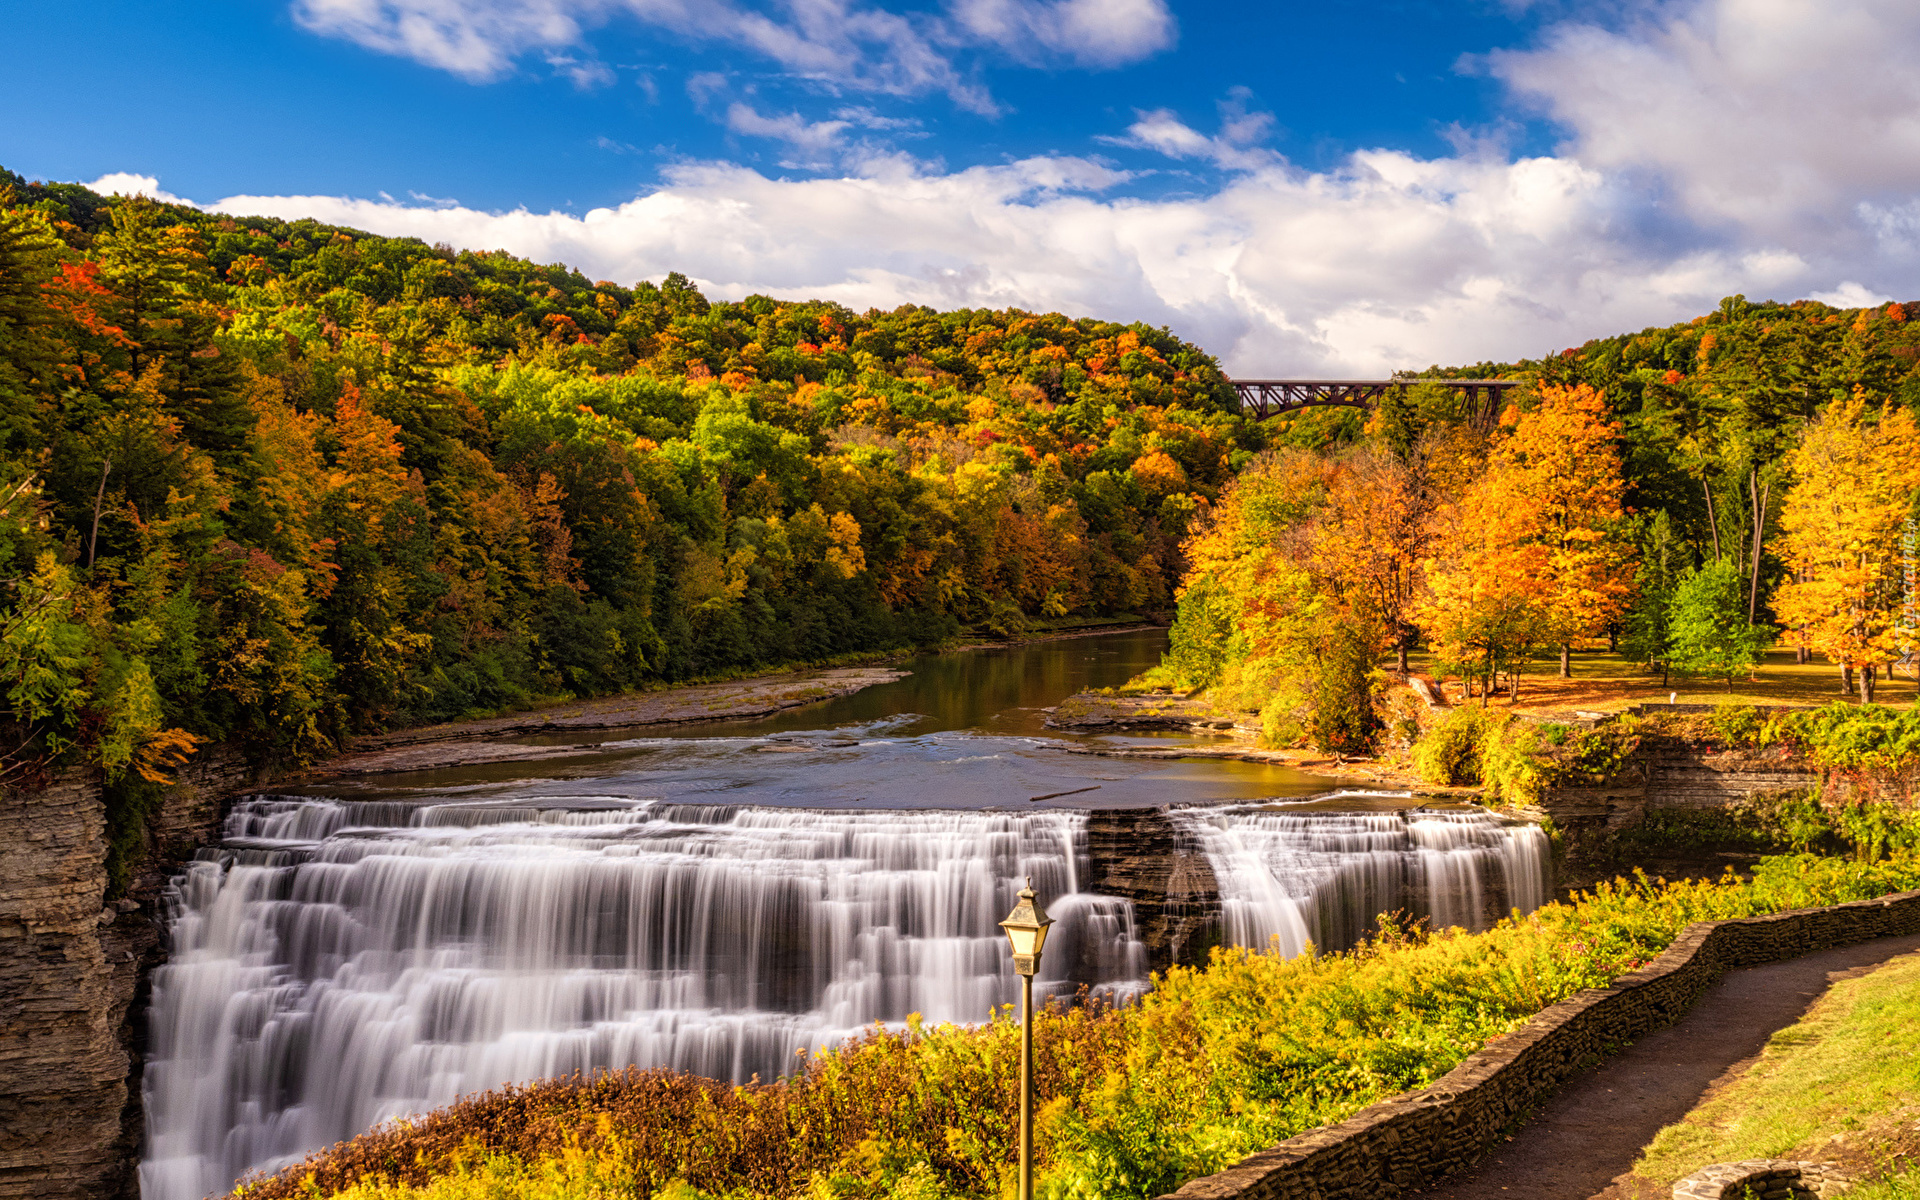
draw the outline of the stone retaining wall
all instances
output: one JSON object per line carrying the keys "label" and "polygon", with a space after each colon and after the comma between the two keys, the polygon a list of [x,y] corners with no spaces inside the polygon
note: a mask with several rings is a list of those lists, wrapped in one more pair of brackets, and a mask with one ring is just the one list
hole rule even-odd
{"label": "stone retaining wall", "polygon": [[1472,1055],[1441,1079],[1425,1088],[1372,1105],[1340,1124],[1311,1131],[1244,1159],[1225,1171],[1190,1182],[1171,1195],[1178,1200],[1379,1200],[1469,1166],[1569,1077],[1624,1044],[1677,1019],[1723,970],[1777,961],[1832,947],[1920,931],[1920,891],[1871,900],[1752,918],[1693,924],[1650,964],[1602,989],[1590,989],[1545,1010],[1517,1031]]}
{"label": "stone retaining wall", "polygon": [[1818,1200],[1839,1195],[1851,1182],[1838,1171],[1837,1164],[1800,1162],[1781,1160],[1752,1160],[1708,1166],[1676,1183],[1672,1193],[1674,1200],[1746,1200],[1750,1196],[1762,1200]]}

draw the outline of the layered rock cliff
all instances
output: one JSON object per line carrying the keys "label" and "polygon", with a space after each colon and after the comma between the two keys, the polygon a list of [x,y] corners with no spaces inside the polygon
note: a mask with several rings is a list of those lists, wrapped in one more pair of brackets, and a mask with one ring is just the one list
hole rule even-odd
{"label": "layered rock cliff", "polygon": [[1540,805],[1563,829],[1622,829],[1641,823],[1649,809],[1710,809],[1737,806],[1766,795],[1819,785],[1822,774],[1784,749],[1718,749],[1658,735],[1644,739],[1627,767],[1613,780],[1601,786],[1551,788],[1543,795]]}
{"label": "layered rock cliff", "polygon": [[173,866],[216,836],[222,798],[250,782],[244,764],[233,754],[204,755],[162,798],[144,841],[130,854],[127,894],[109,905],[107,810],[98,779],[70,774],[35,792],[0,791],[0,1199],[73,1200],[137,1196],[134,1166],[140,1133],[139,1074],[142,1052],[135,1014],[163,944],[154,903]]}
{"label": "layered rock cliff", "polygon": [[1218,935],[1220,904],[1217,882],[1204,851],[1178,828],[1162,809],[1118,809],[1091,811],[1087,830],[1090,874],[1087,890],[1126,898],[1134,904],[1136,932],[1147,949],[1150,969],[1158,972],[1175,963],[1189,964],[1203,961]]}

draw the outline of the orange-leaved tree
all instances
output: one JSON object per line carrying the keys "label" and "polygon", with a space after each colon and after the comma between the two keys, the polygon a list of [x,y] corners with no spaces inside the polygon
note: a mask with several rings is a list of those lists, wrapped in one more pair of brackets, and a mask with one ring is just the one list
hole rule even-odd
{"label": "orange-leaved tree", "polygon": [[1400,672],[1408,670],[1407,654],[1414,635],[1413,612],[1421,584],[1421,565],[1430,536],[1431,492],[1420,472],[1383,447],[1371,446],[1353,450],[1336,461],[1326,485],[1326,502],[1312,522],[1310,552],[1316,573],[1360,623],[1384,640],[1384,645],[1369,647],[1373,654],[1393,647]]}
{"label": "orange-leaved tree", "polygon": [[1623,523],[1625,485],[1617,443],[1621,427],[1608,419],[1604,395],[1589,386],[1539,388],[1537,405],[1524,413],[1509,409],[1510,432],[1491,452],[1488,473],[1502,477],[1498,490],[1519,500],[1534,529],[1523,538],[1544,552],[1526,560],[1541,574],[1529,589],[1539,598],[1550,637],[1560,645],[1560,675],[1570,675],[1570,641],[1597,633],[1622,615],[1631,599],[1633,569]]}
{"label": "orange-leaved tree", "polygon": [[1809,426],[1787,462],[1795,480],[1786,497],[1776,549],[1792,574],[1774,593],[1773,606],[1783,625],[1799,629],[1808,646],[1857,676],[1860,702],[1872,702],[1876,666],[1893,660],[1898,650],[1904,587],[1901,535],[1920,482],[1920,430],[1906,409],[1871,412],[1858,391],[1851,399],[1835,401]]}
{"label": "orange-leaved tree", "polygon": [[1524,473],[1498,466],[1490,456],[1485,471],[1435,510],[1428,555],[1423,564],[1426,586],[1414,614],[1447,671],[1457,671],[1466,680],[1480,679],[1483,701],[1500,673],[1512,669],[1552,634],[1546,585],[1549,549],[1537,539],[1542,525],[1539,497],[1527,489]]}

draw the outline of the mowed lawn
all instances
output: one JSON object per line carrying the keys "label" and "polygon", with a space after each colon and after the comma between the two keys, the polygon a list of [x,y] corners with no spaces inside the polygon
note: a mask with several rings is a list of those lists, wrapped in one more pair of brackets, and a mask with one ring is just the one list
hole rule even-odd
{"label": "mowed lawn", "polygon": [[1774,1034],[1758,1060],[1738,1078],[1715,1090],[1682,1120],[1662,1130],[1644,1150],[1634,1176],[1657,1185],[1649,1194],[1662,1194],[1674,1181],[1710,1164],[1772,1158],[1799,1161],[1841,1161],[1853,1177],[1870,1182],[1847,1195],[1863,1200],[1914,1200],[1920,1193],[1920,959],[1910,953],[1863,977],[1838,982],[1798,1023]]}
{"label": "mowed lawn", "polygon": [[[1634,704],[1673,700],[1682,704],[1713,704],[1729,701],[1758,705],[1820,705],[1855,696],[1842,691],[1839,667],[1822,660],[1796,665],[1792,648],[1777,648],[1768,652],[1751,679],[1737,675],[1730,689],[1725,680],[1673,675],[1663,687],[1661,676],[1606,650],[1604,641],[1596,641],[1572,654],[1572,678],[1559,678],[1557,656],[1543,659],[1521,670],[1518,703],[1498,692],[1490,703],[1525,713],[1546,714],[1572,711],[1616,711]],[[1890,707],[1909,707],[1916,698],[1916,682],[1911,676],[1898,675],[1892,680],[1880,679],[1874,700]],[[1434,674],[1431,655],[1415,654],[1410,659],[1414,669]],[[1447,682],[1448,697],[1458,704],[1460,693],[1457,677]]]}

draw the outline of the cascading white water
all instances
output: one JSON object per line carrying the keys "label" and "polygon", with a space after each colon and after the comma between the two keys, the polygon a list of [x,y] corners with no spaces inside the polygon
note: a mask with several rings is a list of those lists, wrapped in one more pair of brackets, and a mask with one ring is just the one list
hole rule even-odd
{"label": "cascading white water", "polygon": [[1058,922],[1047,950],[1043,990],[1138,990],[1147,972],[1127,901],[1082,893],[1085,815],[1067,812],[827,811],[568,799],[565,808],[254,797],[235,806],[220,850],[203,853],[172,886],[172,957],[154,976],[145,1095],[149,1144],[140,1171],[144,1200],[191,1200],[227,1189],[247,1169],[271,1169],[395,1116],[425,1111],[477,1090],[599,1067],[655,1064],[733,1080],[780,1075],[800,1050],[838,1041],[879,1020],[977,1021],[1018,993],[998,922],[1029,875]]}
{"label": "cascading white water", "polygon": [[1299,954],[1309,942],[1326,950],[1350,947],[1363,937],[1379,914],[1393,912],[1429,917],[1433,926],[1481,929],[1514,908],[1528,913],[1547,901],[1548,841],[1537,825],[1503,819],[1482,811],[1290,812],[1283,808],[1240,806],[1177,810],[1171,816],[1202,846],[1216,877],[1222,909],[1222,936],[1226,944],[1264,948],[1276,943],[1284,954]]}

